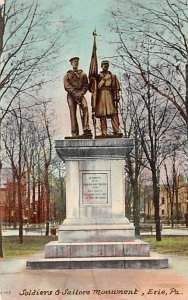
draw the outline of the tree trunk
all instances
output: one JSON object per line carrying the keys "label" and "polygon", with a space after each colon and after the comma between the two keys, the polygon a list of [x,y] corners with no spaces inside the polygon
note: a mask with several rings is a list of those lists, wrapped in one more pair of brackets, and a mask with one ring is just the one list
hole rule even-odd
{"label": "tree trunk", "polygon": [[33,220],[33,222],[36,223],[36,210],[35,212],[36,208],[36,188],[35,175],[35,171],[34,166],[33,164],[32,175],[32,210],[33,216],[32,214]]}
{"label": "tree trunk", "polygon": [[127,180],[125,183],[126,187],[125,188],[126,193],[125,198],[125,215],[129,220],[131,216],[131,195],[132,191],[131,190],[130,184]]}
{"label": "tree trunk", "polygon": [[42,210],[42,206],[41,199],[42,201],[41,194],[41,183],[39,179],[38,184],[38,202],[37,213],[37,217],[38,223],[41,223],[42,222],[41,217]]}
{"label": "tree trunk", "polygon": [[153,185],[153,198],[155,213],[155,218],[156,234],[156,241],[161,241],[161,229],[160,218],[160,214],[159,197],[159,189],[157,177],[155,171],[155,169],[152,173]]}
{"label": "tree trunk", "polygon": [[133,217],[135,229],[135,233],[136,235],[140,235],[140,208],[139,197],[138,184],[138,180],[136,177],[133,181],[132,179],[133,195]]}
{"label": "tree trunk", "polygon": [[171,226],[173,229],[174,225],[174,210],[173,201],[171,204]]}
{"label": "tree trunk", "polygon": [[10,191],[8,191],[8,202],[7,200],[8,204],[8,227],[12,226],[11,225],[11,217],[12,205],[12,201],[10,193]]}
{"label": "tree trunk", "polygon": [[[0,257],[3,257],[3,248],[2,233],[1,218],[1,205],[0,206]],[[0,185],[1,183],[1,178],[2,180],[1,175],[2,169],[1,154],[1,119],[0,122]],[[0,203],[1,204],[1,201]]]}
{"label": "tree trunk", "polygon": [[27,187],[27,223],[30,224],[30,208],[31,210],[30,206],[31,190],[31,176],[29,167],[28,166],[27,177],[27,184],[28,182]]}
{"label": "tree trunk", "polygon": [[64,179],[60,179],[61,193],[62,209],[62,213],[60,215],[60,220],[63,221],[64,221],[64,220],[66,217],[66,197],[65,190]]}
{"label": "tree trunk", "polygon": [[1,211],[0,214],[0,257],[3,257],[3,246],[2,233],[1,219]]}
{"label": "tree trunk", "polygon": [[188,158],[188,63],[186,63],[186,95],[185,99],[186,113],[187,118],[186,122],[187,132],[187,138],[186,145],[185,150],[186,148],[186,154]]}
{"label": "tree trunk", "polygon": [[156,233],[156,241],[161,241],[161,227],[160,220],[159,207],[159,203],[155,203],[155,217]]}
{"label": "tree trunk", "polygon": [[177,224],[179,224],[180,218],[179,202],[178,188],[176,184],[175,195],[176,203],[175,201],[176,213],[176,218]]}
{"label": "tree trunk", "polygon": [[23,220],[22,205],[22,198],[21,183],[21,179],[19,178],[17,182],[18,186],[18,206],[19,222],[19,242],[22,243],[23,243]]}
{"label": "tree trunk", "polygon": [[49,215],[50,201],[50,189],[49,185],[48,172],[48,166],[46,166],[45,169],[44,174],[45,172],[45,182],[46,198],[46,230],[45,235],[48,236],[49,234],[49,217],[50,213]]}
{"label": "tree trunk", "polygon": [[13,228],[16,229],[17,227],[17,220],[16,205],[16,179],[14,173],[13,174],[13,188],[12,192],[13,202]]}

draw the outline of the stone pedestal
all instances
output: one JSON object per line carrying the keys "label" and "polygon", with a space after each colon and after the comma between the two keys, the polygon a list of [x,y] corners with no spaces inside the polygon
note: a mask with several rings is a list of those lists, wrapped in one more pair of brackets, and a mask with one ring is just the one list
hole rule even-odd
{"label": "stone pedestal", "polygon": [[[156,265],[157,257],[153,261],[150,255],[149,244],[139,240],[135,240],[135,234],[134,227],[125,216],[125,184],[124,171],[125,157],[133,149],[133,140],[121,138],[115,139],[83,140],[64,140],[56,141],[56,150],[60,158],[65,161],[66,167],[66,218],[58,230],[58,242],[50,242],[45,247],[45,259],[41,262],[40,266],[46,267],[50,268],[57,265],[57,259],[61,268],[73,268],[118,267],[122,268],[133,267],[161,267],[167,267],[167,260],[160,260]],[[37,264],[28,262],[27,266],[35,268]]]}
{"label": "stone pedestal", "polygon": [[59,242],[107,242],[134,241],[134,227],[125,216],[125,191],[124,168],[124,159],[126,155],[133,147],[132,140],[124,139],[114,139],[112,140],[104,139],[102,140],[68,140],[56,142],[56,150],[61,159],[65,160],[66,168],[66,195],[67,199],[66,206],[66,219],[60,227],[58,234]]}

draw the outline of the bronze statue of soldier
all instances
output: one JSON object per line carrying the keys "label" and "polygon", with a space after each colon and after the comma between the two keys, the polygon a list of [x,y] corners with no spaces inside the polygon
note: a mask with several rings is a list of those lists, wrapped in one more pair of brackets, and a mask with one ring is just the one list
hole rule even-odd
{"label": "bronze statue of soldier", "polygon": [[109,61],[107,60],[102,60],[101,65],[102,71],[97,75],[96,80],[97,95],[96,100],[95,106],[93,109],[96,118],[100,118],[101,129],[101,133],[103,137],[108,136],[107,131],[107,118],[110,118],[111,120],[112,127],[113,131],[113,135],[118,137],[122,137],[122,133],[120,133],[120,125],[118,113],[118,103],[120,99],[119,91],[121,90],[119,82],[116,76],[109,71]]}
{"label": "bronze statue of soldier", "polygon": [[87,76],[82,70],[78,69],[79,62],[79,58],[77,57],[73,57],[69,60],[72,66],[72,70],[69,70],[64,77],[64,87],[67,92],[67,100],[70,112],[71,128],[72,137],[77,138],[79,137],[79,128],[77,118],[77,107],[79,107],[81,118],[82,125],[83,129],[83,133],[82,137],[85,138],[92,138],[92,133],[89,126],[89,118],[88,107],[87,102],[84,96],[86,93],[88,89],[88,80]]}

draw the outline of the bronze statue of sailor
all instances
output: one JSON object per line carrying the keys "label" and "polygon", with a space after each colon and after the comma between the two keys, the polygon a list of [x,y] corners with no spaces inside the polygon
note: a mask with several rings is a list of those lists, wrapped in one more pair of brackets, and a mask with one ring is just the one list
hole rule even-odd
{"label": "bronze statue of sailor", "polygon": [[70,112],[71,128],[72,137],[74,138],[78,138],[79,136],[79,128],[77,118],[77,108],[78,106],[80,112],[83,131],[83,133],[82,137],[85,138],[92,138],[92,133],[89,126],[89,118],[88,107],[86,99],[84,96],[86,93],[88,89],[88,79],[86,74],[80,69],[78,69],[79,61],[79,57],[73,57],[69,60],[72,66],[72,70],[69,70],[64,77],[64,87],[67,92],[67,100]]}

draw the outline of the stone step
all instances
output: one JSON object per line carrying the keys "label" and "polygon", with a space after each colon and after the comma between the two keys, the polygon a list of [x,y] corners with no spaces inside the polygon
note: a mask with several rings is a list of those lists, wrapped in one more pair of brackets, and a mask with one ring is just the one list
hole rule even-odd
{"label": "stone step", "polygon": [[168,259],[160,257],[157,255],[153,255],[150,257],[102,257],[80,258],[57,258],[53,259],[39,258],[28,260],[26,263],[27,268],[32,269],[91,269],[106,268],[129,269],[161,269],[168,268]]}
{"label": "stone step", "polygon": [[[58,238],[59,242],[68,243],[74,243],[78,241],[83,242],[113,242],[130,241],[134,241],[135,237],[135,230],[133,225],[125,218],[125,224],[120,223],[112,224],[114,223],[104,224],[80,224],[82,223],[75,224],[71,224],[63,223],[58,229]],[[95,208],[95,213],[97,213],[96,209],[97,205]]]}
{"label": "stone step", "polygon": [[52,241],[45,245],[45,258],[65,258],[98,257],[128,257],[132,256],[149,257],[150,255],[150,248],[149,244],[140,240],[136,240],[132,242],[96,242],[74,243],[63,243],[56,241]]}

